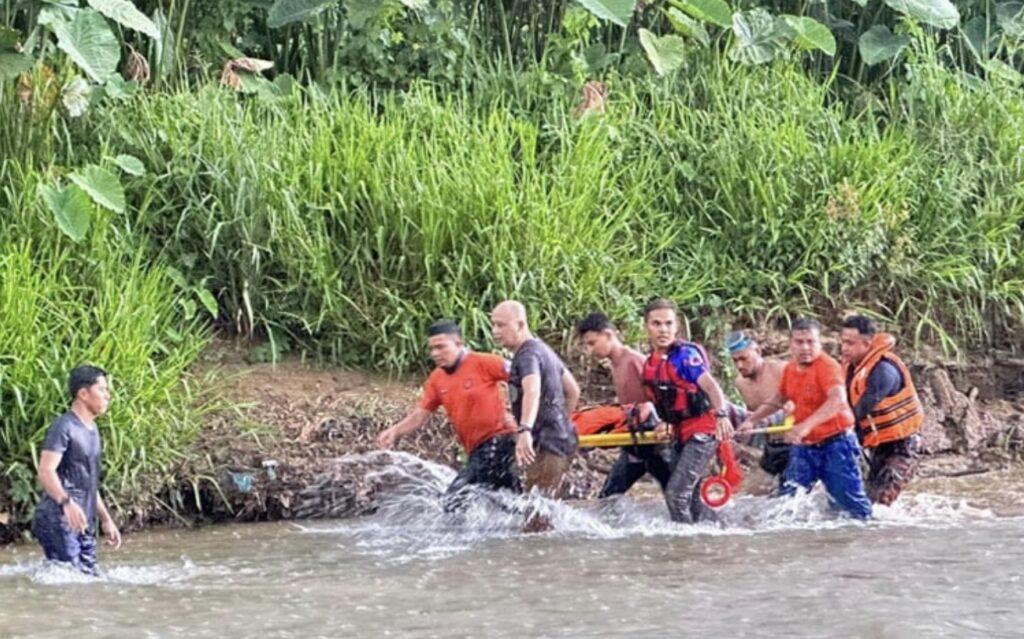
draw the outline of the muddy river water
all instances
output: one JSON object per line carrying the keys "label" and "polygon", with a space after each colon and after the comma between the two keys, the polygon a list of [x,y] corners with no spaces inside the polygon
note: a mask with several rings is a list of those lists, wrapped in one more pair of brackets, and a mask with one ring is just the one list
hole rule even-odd
{"label": "muddy river water", "polygon": [[[103,577],[89,579],[43,563],[35,546],[24,544],[0,551],[0,637],[616,637],[691,636],[728,637],[1024,637],[1024,518],[999,515],[960,496],[921,492],[907,496],[893,508],[879,508],[874,522],[863,524],[836,518],[820,493],[783,501],[743,496],[722,510],[722,525],[681,526],[667,523],[665,509],[655,498],[624,499],[610,503],[553,504],[493,495],[479,498],[459,521],[440,513],[437,496],[452,474],[450,470],[403,456],[393,471],[408,474],[408,482],[383,500],[378,514],[355,520],[216,526],[193,531],[159,530],[130,536],[122,551],[102,553]],[[528,504],[549,510],[554,531],[537,535],[519,534],[520,510]]]}

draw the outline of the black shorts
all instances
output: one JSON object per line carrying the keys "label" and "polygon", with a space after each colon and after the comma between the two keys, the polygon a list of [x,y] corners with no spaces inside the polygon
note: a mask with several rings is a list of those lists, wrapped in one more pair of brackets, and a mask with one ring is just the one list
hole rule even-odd
{"label": "black shorts", "polygon": [[515,455],[516,441],[514,435],[499,435],[483,442],[472,451],[466,463],[449,486],[443,498],[444,510],[450,512],[461,509],[474,486],[490,490],[506,489],[517,493],[522,492],[522,483],[516,470]]}
{"label": "black shorts", "polygon": [[759,465],[766,473],[775,476],[781,476],[785,471],[788,464],[791,445],[784,442],[769,439],[765,443]]}
{"label": "black shorts", "polygon": [[666,446],[658,445],[624,447],[608,475],[598,497],[603,498],[626,493],[634,484],[646,474],[650,474],[658,483],[663,491],[672,473],[671,453]]}

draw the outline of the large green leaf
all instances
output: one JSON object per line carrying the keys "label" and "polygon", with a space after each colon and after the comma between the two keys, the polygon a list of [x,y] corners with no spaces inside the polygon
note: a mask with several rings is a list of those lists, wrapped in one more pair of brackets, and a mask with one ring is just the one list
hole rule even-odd
{"label": "large green leaf", "polygon": [[636,7],[637,0],[577,0],[577,2],[600,19],[608,20],[620,26],[625,27],[630,23]]}
{"label": "large green leaf", "polygon": [[960,27],[963,36],[974,54],[982,59],[987,59],[994,51],[1000,38],[1000,29],[991,15],[978,15],[968,21]]}
{"label": "large green leaf", "polygon": [[0,25],[0,51],[14,51],[16,45],[22,40],[20,32],[4,25]]}
{"label": "large green leaf", "polygon": [[697,41],[706,47],[710,42],[710,38],[708,33],[703,24],[674,7],[670,7],[665,13],[668,19],[677,33]]}
{"label": "large green leaf", "polygon": [[996,13],[997,21],[999,25],[1007,35],[1017,39],[1024,39],[1024,3],[1017,1],[999,3],[996,8]]}
{"label": "large green leaf", "polygon": [[115,73],[120,56],[120,46],[104,17],[98,12],[86,9],[78,11],[71,22],[55,21],[51,26],[58,38],[58,46],[88,75],[94,80],[102,83],[106,78]]}
{"label": "large green leaf", "polygon": [[361,29],[378,16],[384,3],[380,0],[344,0],[344,4],[349,22],[357,29]]}
{"label": "large green leaf", "polygon": [[685,58],[686,46],[685,42],[681,37],[674,35],[657,36],[642,27],[639,31],[640,42],[658,75],[665,75],[679,68]]}
{"label": "large green leaf", "polygon": [[871,65],[895,59],[906,46],[911,42],[909,37],[902,35],[895,35],[885,25],[875,25],[861,35],[859,42],[860,55],[866,64]]}
{"label": "large green leaf", "polygon": [[750,11],[734,13],[732,17],[732,30],[735,38],[729,51],[729,55],[731,59],[751,64],[761,64],[772,61],[781,49],[781,44],[775,24],[775,17],[765,10],[758,7]]}
{"label": "large green leaf", "polygon": [[711,23],[724,28],[732,26],[732,10],[724,0],[670,0],[670,3],[696,19]]}
{"label": "large green leaf", "polygon": [[32,67],[34,63],[33,59],[25,55],[10,51],[0,51],[0,79],[7,80],[16,78],[21,74],[29,71]]}
{"label": "large green leaf", "polygon": [[811,50],[820,50],[830,56],[834,56],[836,48],[836,41],[828,27],[812,18],[792,15],[784,15],[780,18],[790,31],[790,36],[800,49]]}
{"label": "large green leaf", "polygon": [[66,22],[70,23],[80,11],[79,7],[60,4],[49,3],[42,6],[38,15],[38,24],[52,28],[56,24],[60,22]]}
{"label": "large green leaf", "polygon": [[71,180],[88,194],[97,204],[117,213],[123,212],[125,208],[125,193],[118,177],[107,170],[97,165],[89,165],[69,176]]}
{"label": "large green leaf", "polygon": [[134,176],[140,176],[145,174],[145,166],[139,159],[131,155],[122,154],[115,157],[114,161],[117,166],[127,173]]}
{"label": "large green leaf", "polygon": [[159,38],[159,32],[155,24],[146,15],[139,11],[133,3],[127,0],[88,0],[89,5],[104,15],[125,27],[142,33],[152,38]]}
{"label": "large green leaf", "polygon": [[952,29],[959,24],[960,16],[956,7],[948,0],[885,0],[886,4],[896,11],[923,23],[942,29]]}
{"label": "large green leaf", "polygon": [[267,25],[272,28],[278,28],[292,23],[309,19],[327,8],[337,4],[337,0],[276,0],[270,9],[268,14]]}
{"label": "large green leaf", "polygon": [[87,195],[80,189],[74,185],[70,185],[62,189],[43,184],[40,188],[40,196],[53,216],[58,228],[66,235],[75,242],[81,242],[85,237],[89,229],[92,210],[92,205]]}

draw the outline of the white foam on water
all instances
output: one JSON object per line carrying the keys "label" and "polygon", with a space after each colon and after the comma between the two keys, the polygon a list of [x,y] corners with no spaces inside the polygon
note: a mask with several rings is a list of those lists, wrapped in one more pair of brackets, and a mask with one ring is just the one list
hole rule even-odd
{"label": "white foam on water", "polygon": [[96,576],[84,574],[68,564],[41,560],[0,566],[0,578],[9,577],[26,577],[35,584],[51,586],[78,585],[119,585],[176,587],[185,585],[200,573],[200,569],[189,559],[183,556],[179,564],[129,565],[120,565],[104,562],[100,563],[100,574]]}
{"label": "white foam on water", "polygon": [[[379,455],[390,455],[390,463],[367,474],[367,483],[389,486],[380,494],[375,515],[339,524],[297,525],[298,530],[310,534],[341,535],[355,540],[355,546],[362,552],[397,561],[446,558],[491,540],[520,536],[526,512],[537,512],[551,520],[552,530],[542,535],[592,539],[617,539],[634,537],[716,535],[748,535],[797,530],[823,530],[862,526],[948,527],[995,518],[992,512],[967,505],[966,500],[927,494],[906,494],[892,506],[875,506],[875,517],[869,522],[856,521],[833,510],[822,487],[784,499],[739,495],[717,512],[719,521],[687,525],[671,522],[661,500],[634,501],[629,495],[599,502],[566,503],[533,495],[516,495],[506,492],[477,491],[462,513],[454,515],[443,512],[441,498],[455,474],[452,469],[403,453],[369,453],[378,465],[384,460]],[[338,459],[338,463],[366,462],[368,456],[350,456]]]}

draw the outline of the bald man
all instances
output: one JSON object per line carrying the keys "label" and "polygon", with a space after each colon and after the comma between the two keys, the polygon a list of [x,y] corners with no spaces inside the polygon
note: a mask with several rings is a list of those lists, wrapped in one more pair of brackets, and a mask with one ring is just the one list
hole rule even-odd
{"label": "bald man", "polygon": [[[525,309],[520,302],[504,301],[491,312],[492,332],[496,342],[514,353],[509,378],[513,417],[517,424],[516,460],[525,468],[524,490],[529,491],[535,487],[547,497],[560,497],[564,489],[564,479],[577,446],[577,437],[569,416],[576,408],[580,392],[575,379],[552,349],[540,339],[533,336],[529,328]],[[527,524],[527,529],[546,529],[548,524],[533,516]]]}

